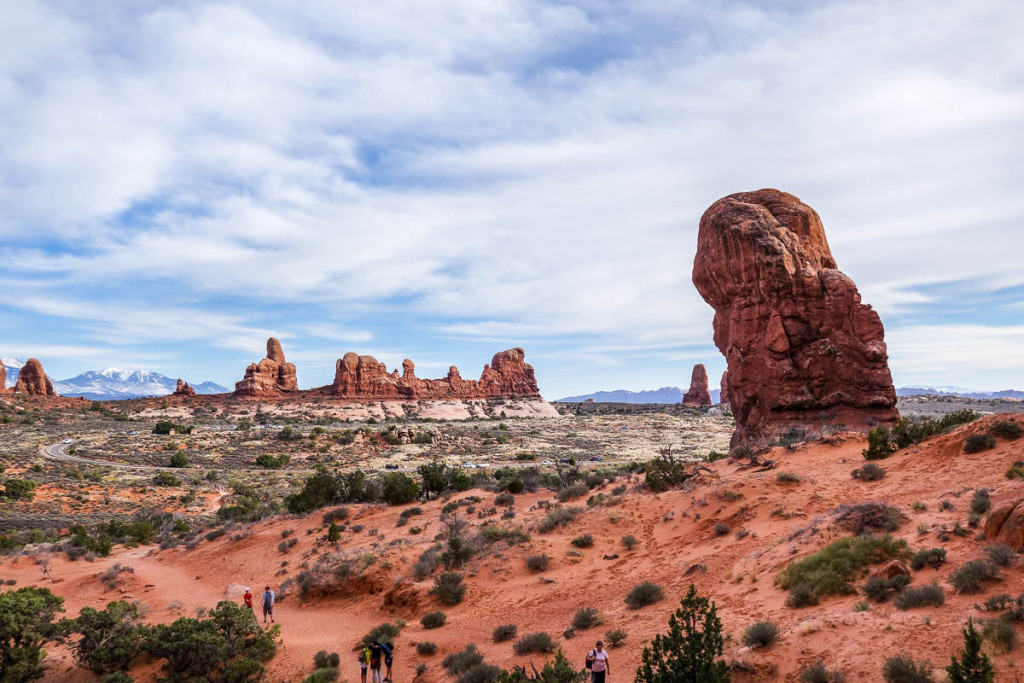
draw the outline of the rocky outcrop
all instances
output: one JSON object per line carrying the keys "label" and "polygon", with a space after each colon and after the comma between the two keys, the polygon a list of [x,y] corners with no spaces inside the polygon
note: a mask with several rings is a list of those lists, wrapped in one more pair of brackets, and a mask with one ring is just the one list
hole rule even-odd
{"label": "rocky outcrop", "polygon": [[719,403],[724,405],[730,403],[728,377],[728,371],[724,371],[721,377],[720,384],[720,398]]}
{"label": "rocky outcrop", "polygon": [[235,384],[235,393],[244,396],[277,396],[298,391],[295,365],[286,361],[280,342],[276,338],[270,337],[267,342],[267,356],[258,363],[254,363],[248,366],[243,379]]}
{"label": "rocky outcrop", "polygon": [[842,423],[853,429],[897,420],[896,397],[891,378],[882,324],[876,312],[862,302],[854,282],[836,268],[818,213],[794,196],[774,189],[730,195],[714,203],[701,218],[692,279],[701,295],[714,309],[714,341],[727,359],[730,403],[737,425],[732,444],[762,445],[793,428]]}
{"label": "rocky outcrop", "polygon": [[189,384],[182,379],[178,377],[176,388],[173,393],[173,395],[184,396],[194,396],[196,392]]}
{"label": "rocky outcrop", "polygon": [[994,543],[1003,543],[1017,551],[1024,550],[1024,497],[994,506],[984,524],[983,530],[986,541]]}
{"label": "rocky outcrop", "polygon": [[379,362],[372,356],[349,353],[337,361],[335,379],[330,388],[332,395],[341,398],[370,399],[471,399],[501,397],[538,397],[539,393],[533,368],[524,361],[525,352],[521,347],[494,354],[490,364],[485,365],[479,380],[463,380],[456,366],[452,366],[444,379],[421,379],[415,376],[415,364],[409,359],[403,360],[401,376],[397,370],[389,372],[385,364]]}
{"label": "rocky outcrop", "polygon": [[20,370],[16,384],[12,391],[16,393],[45,396],[57,396],[51,381],[44,371],[41,363],[38,359],[30,358]]}
{"label": "rocky outcrop", "polygon": [[681,401],[683,405],[694,407],[706,407],[712,405],[706,368],[703,364],[696,364],[692,370],[691,381],[688,391],[684,395]]}
{"label": "rocky outcrop", "polygon": [[0,393],[4,393],[6,390],[6,366],[0,361]]}

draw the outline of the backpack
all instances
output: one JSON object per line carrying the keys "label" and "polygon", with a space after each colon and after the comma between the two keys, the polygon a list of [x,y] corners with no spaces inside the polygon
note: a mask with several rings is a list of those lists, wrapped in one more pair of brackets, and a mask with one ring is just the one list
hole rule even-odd
{"label": "backpack", "polygon": [[596,658],[596,650],[591,650],[588,654],[585,661],[585,665],[586,669],[591,670],[594,662]]}
{"label": "backpack", "polygon": [[363,664],[369,664],[370,660],[370,648],[364,647],[360,652],[358,661]]}

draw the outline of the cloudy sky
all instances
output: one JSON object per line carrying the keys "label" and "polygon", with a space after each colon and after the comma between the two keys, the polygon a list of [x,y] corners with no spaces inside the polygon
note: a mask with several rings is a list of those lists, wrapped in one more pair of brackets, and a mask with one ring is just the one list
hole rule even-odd
{"label": "cloudy sky", "polygon": [[794,193],[820,212],[837,262],[883,316],[896,383],[1024,389],[1024,8],[1017,0],[796,2],[446,0],[351,2],[25,2],[0,7],[0,355],[38,356],[55,379],[115,364],[230,385],[276,334],[306,387],[331,382],[334,360],[348,350],[377,355],[391,366],[410,356],[423,376],[441,376],[452,362],[474,377],[495,351],[521,344],[549,398],[597,390],[686,384],[692,363],[704,361],[715,379],[725,363],[711,341],[711,311],[689,281],[699,216],[719,196],[771,186]]}

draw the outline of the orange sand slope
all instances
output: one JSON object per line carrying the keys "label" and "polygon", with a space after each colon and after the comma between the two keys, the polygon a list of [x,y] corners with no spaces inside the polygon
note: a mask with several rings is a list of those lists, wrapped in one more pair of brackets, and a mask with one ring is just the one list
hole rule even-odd
{"label": "orange sand slope", "polygon": [[[541,535],[531,528],[543,513],[536,505],[553,497],[548,491],[516,496],[514,523],[531,529],[531,542],[510,547],[499,543],[479,553],[465,569],[468,590],[463,604],[443,608],[428,594],[432,581],[415,582],[411,566],[441,530],[439,500],[422,505],[423,514],[396,528],[401,508],[350,505],[350,523],[365,526],[361,532],[345,531],[337,549],[315,542],[323,533],[322,515],[273,519],[201,544],[193,550],[122,549],[95,563],[51,557],[49,581],[31,557],[5,561],[0,572],[22,585],[47,586],[64,597],[71,616],[85,605],[101,606],[114,599],[138,599],[150,607],[149,620],[169,620],[229,597],[238,601],[245,585],[258,592],[268,583],[275,587],[327,552],[376,555],[362,579],[348,583],[345,591],[303,601],[294,591],[276,607],[284,644],[268,666],[270,680],[295,681],[311,671],[313,654],[322,649],[342,653],[342,679],[353,681],[359,676],[352,647],[373,625],[401,618],[408,622],[397,640],[395,681],[412,681],[417,663],[429,665],[420,682],[444,679],[443,654],[475,642],[490,662],[506,667],[542,658],[515,656],[510,642],[491,644],[491,632],[498,624],[515,623],[521,634],[548,631],[581,667],[585,653],[607,629],[622,628],[630,634],[623,647],[610,651],[615,680],[632,679],[644,643],[666,628],[667,618],[690,583],[717,602],[727,635],[726,658],[738,664],[733,680],[795,680],[799,669],[819,658],[857,681],[878,681],[883,660],[901,652],[943,668],[962,644],[961,629],[968,616],[993,616],[975,609],[989,595],[1024,591],[1024,559],[1018,557],[982,595],[957,596],[946,581],[952,569],[983,556],[985,544],[976,540],[977,531],[940,543],[935,531],[966,522],[972,488],[989,487],[994,504],[1022,493],[1019,481],[1008,481],[1003,474],[1015,460],[1024,460],[1024,440],[1000,441],[995,449],[968,456],[962,452],[963,439],[1001,416],[991,416],[881,461],[889,475],[876,483],[853,480],[849,471],[864,464],[862,436],[849,434],[827,442],[774,450],[777,470],[764,473],[739,470],[737,462],[723,461],[710,466],[719,478],[707,477],[691,490],[646,494],[635,476],[619,504],[587,507],[583,498],[569,503],[587,508],[567,528]],[[946,566],[914,572],[913,586],[936,581],[947,589],[944,607],[898,611],[889,601],[855,613],[860,596],[824,598],[819,606],[797,610],[784,607],[786,593],[772,585],[775,574],[791,559],[803,557],[846,533],[833,527],[830,513],[839,503],[885,501],[909,517],[897,533],[913,548],[944,547],[949,552]],[[752,621],[771,619],[781,628],[780,642],[761,652],[742,647],[741,634]],[[52,651],[46,681],[90,681],[94,677],[74,665],[66,649]],[[631,587],[646,579],[664,587],[666,600],[639,610],[629,610],[622,600]],[[582,605],[599,608],[605,623],[566,641],[562,633]],[[117,562],[135,568],[123,589],[108,592],[94,575]],[[429,632],[419,625],[420,616],[439,608],[448,614],[448,624]],[[1000,680],[1010,680],[1017,653],[992,654]],[[530,574],[523,558],[543,552],[553,558],[549,571]],[[414,644],[425,639],[439,644],[438,655],[418,657]],[[576,552],[570,540],[584,532],[594,535],[594,547]],[[494,493],[471,491],[452,499],[478,494],[477,510],[493,506]],[[293,530],[297,544],[284,554],[277,549],[284,530]],[[154,664],[133,669],[137,681],[156,674]],[[642,542],[629,552],[619,542],[628,533]],[[777,472],[798,473],[800,483],[780,483]],[[485,521],[470,513],[468,536]],[[722,521],[732,532],[718,537],[712,527]],[[948,499],[955,508],[940,512],[939,501]],[[914,501],[926,503],[927,511],[911,510]],[[623,479],[600,490],[607,495]]]}

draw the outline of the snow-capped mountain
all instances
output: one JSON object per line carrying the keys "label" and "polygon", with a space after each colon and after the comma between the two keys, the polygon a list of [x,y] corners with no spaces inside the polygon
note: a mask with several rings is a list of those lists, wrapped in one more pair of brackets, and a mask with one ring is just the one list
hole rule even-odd
{"label": "snow-capped mountain", "polygon": [[[108,368],[101,371],[87,371],[75,377],[55,382],[54,386],[59,395],[73,397],[82,397],[92,400],[119,400],[144,397],[169,395],[175,390],[177,380],[155,372],[138,369],[134,370],[115,368]],[[226,393],[228,389],[212,382],[192,385],[198,394]]]}
{"label": "snow-capped mountain", "polygon": [[21,361],[12,357],[1,357],[0,362],[6,367],[6,384],[5,388],[12,388],[16,383],[20,369],[24,366],[24,362]]}

